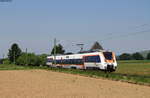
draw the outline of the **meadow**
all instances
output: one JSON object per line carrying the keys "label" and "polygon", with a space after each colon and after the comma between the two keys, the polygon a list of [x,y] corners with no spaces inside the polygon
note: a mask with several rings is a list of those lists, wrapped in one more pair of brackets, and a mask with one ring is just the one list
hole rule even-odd
{"label": "meadow", "polygon": [[0,66],[0,70],[23,70],[38,69],[42,69],[50,71],[62,72],[67,73],[76,74],[90,77],[99,78],[105,78],[113,80],[122,81],[133,83],[145,85],[149,85],[150,87],[150,61],[146,60],[129,60],[125,61],[118,61],[118,67],[116,71],[111,73],[106,73],[102,71],[98,70],[86,70],[70,69],[55,68],[51,68],[46,66],[37,67],[39,66],[23,66],[7,64],[8,65],[4,64],[1,64]]}
{"label": "meadow", "polygon": [[148,76],[150,77],[150,60],[129,60],[125,61],[126,60],[122,61],[118,61],[118,67],[115,73],[127,74],[131,75],[135,75]]}

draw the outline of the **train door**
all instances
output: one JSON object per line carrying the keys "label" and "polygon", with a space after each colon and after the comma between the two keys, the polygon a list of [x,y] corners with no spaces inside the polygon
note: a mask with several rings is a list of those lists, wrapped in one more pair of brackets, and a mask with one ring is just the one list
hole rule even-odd
{"label": "train door", "polygon": [[101,63],[100,56],[98,55],[86,55],[88,56],[84,56],[84,64],[86,68],[86,69],[91,68],[99,68],[100,61]]}

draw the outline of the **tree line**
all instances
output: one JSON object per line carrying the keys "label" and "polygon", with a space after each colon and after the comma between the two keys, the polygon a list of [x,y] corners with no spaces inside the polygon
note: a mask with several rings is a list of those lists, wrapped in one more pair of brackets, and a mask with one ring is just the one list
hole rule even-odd
{"label": "tree line", "polygon": [[[14,45],[13,43],[8,51],[8,58],[2,59],[1,58],[0,63],[8,64],[12,64],[13,62],[13,64],[22,65],[37,66],[43,65],[42,66],[46,65],[46,60],[47,62],[46,57],[49,55],[45,54],[37,55],[35,53],[31,53],[23,52],[22,51],[18,45],[19,44],[14,43]],[[117,56],[117,59],[120,60],[143,60],[145,59],[150,60],[150,53],[148,53],[146,58],[145,58],[138,52],[132,54],[126,53],[122,53],[121,55]],[[51,54],[55,54],[53,53],[60,54],[64,54],[65,52],[65,50],[64,50],[62,45],[60,44],[59,44],[54,47],[53,48],[51,52]],[[57,51],[54,51],[55,50]]]}
{"label": "tree line", "polygon": [[132,54],[128,53],[124,53],[118,56],[117,57],[118,60],[145,60],[143,59],[147,60],[150,60],[150,53],[148,53],[146,58],[145,58],[138,52]]}
{"label": "tree line", "polygon": [[[46,57],[49,55],[45,54],[37,55],[35,53],[31,53],[23,52],[22,51],[18,44],[14,43],[14,45],[13,43],[8,51],[8,58],[2,59],[1,58],[0,63],[7,64],[13,64],[20,65],[35,66],[42,66],[46,65],[46,60],[47,62]],[[62,45],[60,44],[59,44],[52,48],[51,54],[54,54],[54,48],[56,49],[56,54],[64,54],[65,52],[65,50],[64,50]]]}

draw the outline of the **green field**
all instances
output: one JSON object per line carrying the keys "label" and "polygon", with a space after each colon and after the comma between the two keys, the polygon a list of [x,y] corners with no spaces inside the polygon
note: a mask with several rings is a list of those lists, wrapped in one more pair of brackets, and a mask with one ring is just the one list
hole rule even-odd
{"label": "green field", "polygon": [[150,86],[150,61],[146,60],[132,60],[128,61],[118,61],[118,67],[116,71],[111,73],[106,73],[102,71],[96,70],[84,70],[70,69],[54,68],[50,68],[45,66],[45,67],[26,66],[9,65],[0,65],[0,70],[24,70],[37,69],[41,69],[54,71],[67,73],[76,74],[87,76],[99,78],[99,77],[103,78],[107,78],[107,79],[123,81],[133,83],[148,85]]}
{"label": "green field", "polygon": [[0,64],[0,70],[21,70],[34,69],[39,67],[26,66],[20,66],[12,64]]}
{"label": "green field", "polygon": [[150,60],[130,60],[126,61],[118,61],[118,67],[115,73],[127,74],[134,75],[135,75],[150,76]]}

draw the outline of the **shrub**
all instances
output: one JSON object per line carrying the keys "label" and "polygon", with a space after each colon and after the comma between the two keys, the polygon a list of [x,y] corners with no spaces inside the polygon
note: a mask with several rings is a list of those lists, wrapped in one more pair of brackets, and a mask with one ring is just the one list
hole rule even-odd
{"label": "shrub", "polygon": [[122,54],[117,58],[120,60],[131,60],[132,58],[132,56],[128,53],[124,53]]}
{"label": "shrub", "polygon": [[33,53],[22,53],[22,55],[17,59],[16,64],[19,65],[28,65],[35,66],[46,65],[46,59],[47,55],[45,54],[40,55],[36,55]]}
{"label": "shrub", "polygon": [[132,54],[132,58],[136,60],[143,60],[145,58],[139,53],[137,52]]}
{"label": "shrub", "polygon": [[147,54],[147,59],[150,60],[150,53]]}
{"label": "shrub", "polygon": [[47,58],[46,60],[47,55],[45,54],[40,55],[38,56],[40,61],[40,65],[45,66],[46,64]]}
{"label": "shrub", "polygon": [[19,65],[26,65],[39,66],[40,64],[40,58],[33,53],[24,53],[17,59],[16,64]]}
{"label": "shrub", "polygon": [[8,58],[2,60],[2,64],[10,64],[10,62]]}

